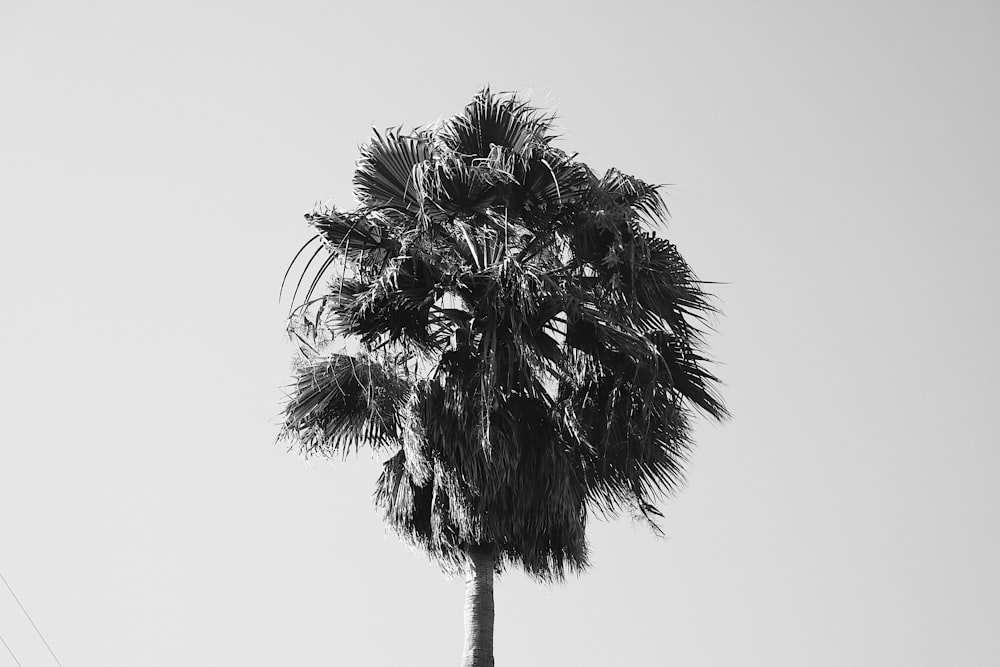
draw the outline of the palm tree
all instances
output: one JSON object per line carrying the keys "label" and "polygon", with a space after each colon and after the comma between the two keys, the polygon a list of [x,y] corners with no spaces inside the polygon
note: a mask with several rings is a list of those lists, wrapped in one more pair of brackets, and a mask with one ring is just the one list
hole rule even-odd
{"label": "palm tree", "polygon": [[[726,414],[700,352],[705,319],[714,311],[707,295],[673,244],[650,231],[667,213],[657,188],[614,169],[599,177],[584,163],[553,146],[553,119],[514,96],[482,90],[458,116],[431,128],[377,132],[361,153],[353,182],[359,205],[351,211],[322,206],[305,216],[316,233],[293,260],[316,244],[296,287],[289,329],[300,347],[295,380],[286,408],[283,435],[306,455],[339,456],[366,445],[387,456],[374,495],[389,525],[449,571],[467,570],[465,666],[493,665],[493,576],[513,564],[540,580],[556,580],[587,566],[586,522],[592,511],[611,517],[625,510],[655,526],[656,501],[676,488],[689,444],[689,418],[695,408],[719,419]],[[297,299],[312,264],[322,255],[302,300]]]}

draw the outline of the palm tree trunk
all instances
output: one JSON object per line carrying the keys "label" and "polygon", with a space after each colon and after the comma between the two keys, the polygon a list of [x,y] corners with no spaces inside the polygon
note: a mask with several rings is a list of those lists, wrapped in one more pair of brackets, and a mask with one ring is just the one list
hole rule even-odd
{"label": "palm tree trunk", "polygon": [[461,667],[494,667],[493,643],[494,611],[493,583],[495,563],[495,550],[491,547],[472,548],[467,552],[468,558],[464,617],[465,629],[465,642]]}

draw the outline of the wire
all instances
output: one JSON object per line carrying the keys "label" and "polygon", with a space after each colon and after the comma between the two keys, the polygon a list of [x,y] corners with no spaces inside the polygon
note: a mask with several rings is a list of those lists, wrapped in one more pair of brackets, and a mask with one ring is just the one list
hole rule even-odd
{"label": "wire", "polygon": [[16,657],[13,652],[7,644],[5,640],[0,635],[0,643],[2,643],[9,653],[18,667],[23,667],[19,661]]}
{"label": "wire", "polygon": [[[61,667],[63,667],[51,648],[18,598],[1,572],[0,574],[0,578],[3,582],[14,599],[22,611],[57,664]],[[7,651],[10,651],[9,646]],[[14,662],[17,662],[16,657]]]}

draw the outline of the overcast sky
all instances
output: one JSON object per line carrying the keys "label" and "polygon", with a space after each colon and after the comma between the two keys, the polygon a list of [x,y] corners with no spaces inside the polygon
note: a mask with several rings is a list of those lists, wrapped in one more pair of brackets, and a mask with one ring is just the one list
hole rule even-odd
{"label": "overcast sky", "polygon": [[[724,314],[709,341],[734,419],[723,427],[700,422],[686,489],[664,505],[666,540],[627,520],[591,524],[593,568],[560,586],[540,586],[513,571],[497,583],[497,665],[860,666],[1000,665],[998,338],[997,250],[1000,195],[1000,4],[983,2],[284,2],[0,0],[0,544],[0,568],[64,666],[437,666],[459,663],[464,583],[447,578],[385,530],[370,501],[379,461],[305,462],[273,442],[291,353],[277,292],[286,265],[309,233],[300,215],[320,200],[353,206],[350,183],[358,147],[375,127],[424,124],[458,112],[482,85],[518,91],[559,114],[564,147],[599,170],[614,166],[667,188],[672,220],[667,232],[702,278],[714,281]],[[5,589],[0,588],[0,633],[25,667],[55,664]],[[16,663],[0,649],[0,667]]]}

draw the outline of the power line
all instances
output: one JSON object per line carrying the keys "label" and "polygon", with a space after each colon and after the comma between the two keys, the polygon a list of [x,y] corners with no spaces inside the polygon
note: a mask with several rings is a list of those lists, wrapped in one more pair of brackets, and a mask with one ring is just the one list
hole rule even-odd
{"label": "power line", "polygon": [[[12,596],[15,600],[22,611],[57,664],[62,667],[61,663],[58,659],[40,631],[6,580],[0,572],[0,578],[3,582]],[[10,651],[9,646],[7,651]],[[17,662],[16,657],[14,662]]]}
{"label": "power line", "polygon": [[22,667],[21,664],[12,651],[9,646],[3,638],[4,637],[0,636],[0,643],[2,643],[9,653],[18,667]]}

